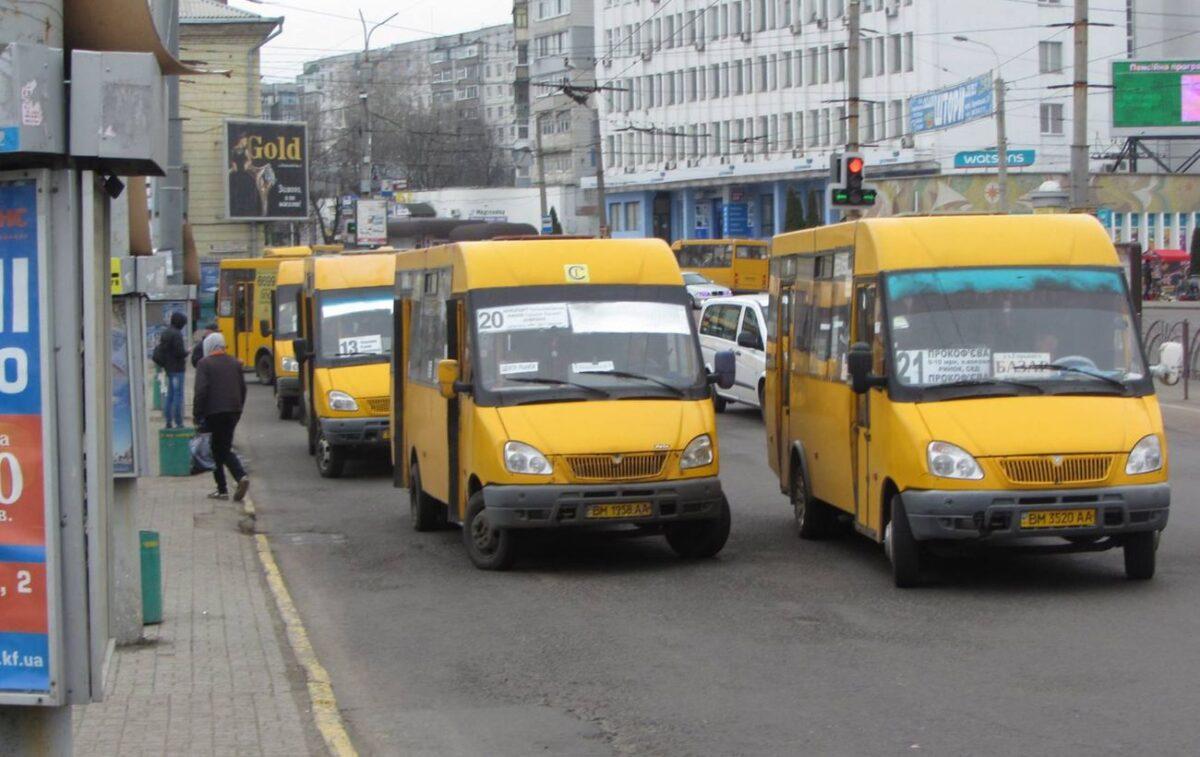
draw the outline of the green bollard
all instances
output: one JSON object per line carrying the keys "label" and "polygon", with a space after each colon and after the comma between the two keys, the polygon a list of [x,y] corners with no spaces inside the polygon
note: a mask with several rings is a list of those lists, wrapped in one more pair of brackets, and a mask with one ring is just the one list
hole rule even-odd
{"label": "green bollard", "polygon": [[164,476],[174,476],[185,477],[191,475],[191,460],[190,441],[195,435],[195,430],[189,426],[184,428],[159,429],[159,475]]}
{"label": "green bollard", "polygon": [[142,605],[143,625],[158,624],[163,621],[163,593],[159,532],[144,530],[139,532],[142,591]]}

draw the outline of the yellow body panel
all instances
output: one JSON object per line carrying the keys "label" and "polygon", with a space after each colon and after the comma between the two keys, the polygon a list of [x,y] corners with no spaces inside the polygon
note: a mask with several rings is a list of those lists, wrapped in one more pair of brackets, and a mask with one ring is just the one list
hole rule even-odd
{"label": "yellow body panel", "polygon": [[[697,272],[716,283],[738,293],[767,291],[768,277],[768,261],[765,257],[768,243],[760,240],[746,239],[696,239],[692,240],[678,240],[671,245],[681,269]],[[718,245],[730,247],[729,264],[724,266],[712,266],[696,265],[687,258],[687,249],[712,247]],[[751,248],[763,251],[764,258],[748,258],[740,255],[737,248]]]}
{"label": "yellow body panel", "polygon": [[[276,377],[297,377],[297,371],[284,370],[282,359],[295,357],[291,338],[277,338],[277,326],[273,316],[271,325]],[[276,291],[280,287],[293,285],[298,286],[303,285],[305,268],[303,259],[294,259],[281,262],[276,277]]]}
{"label": "yellow body panel", "polygon": [[[404,370],[402,416],[392,415],[393,456],[407,484],[411,460],[419,463],[422,487],[428,495],[451,505],[452,518],[462,519],[473,480],[478,485],[528,485],[581,483],[566,460],[566,455],[662,452],[667,459],[657,481],[716,476],[720,466],[712,402],[705,400],[640,399],[616,401],[562,401],[507,407],[476,406],[469,394],[461,393],[456,398],[459,413],[457,491],[463,495],[452,503],[448,417],[451,404],[430,381],[412,379],[407,373],[407,333],[395,341],[404,347],[396,352],[392,371]],[[462,243],[401,252],[394,255],[398,296],[405,295],[406,287],[421,286],[428,271],[451,270],[451,297],[477,289],[571,285],[622,284],[683,286],[680,271],[668,246],[657,239],[490,241]],[[551,461],[553,472],[548,476],[509,473],[503,461],[503,446],[510,440],[533,445]],[[681,472],[678,459],[686,444],[703,433],[714,441],[713,464]],[[405,323],[414,303],[403,301]]]}
{"label": "yellow body panel", "polygon": [[[1093,217],[1080,215],[926,217],[870,219],[778,235],[772,243],[771,310],[776,319],[769,342],[764,420],[767,426],[768,459],[785,492],[789,489],[793,454],[802,449],[812,495],[854,516],[861,530],[881,539],[889,492],[912,490],[1014,490],[1046,488],[1044,484],[1013,482],[999,460],[1025,456],[1112,456],[1112,463],[1101,479],[1055,486],[1062,488],[1161,483],[1167,481],[1166,440],[1156,397],[1084,396],[1057,395],[968,398],[922,403],[893,401],[884,389],[869,391],[869,427],[857,425],[867,417],[867,401],[852,393],[843,363],[798,352],[784,321],[796,322],[795,308],[812,302],[820,309],[845,307],[847,340],[857,342],[858,304],[848,287],[872,283],[880,272],[910,269],[945,269],[985,266],[1082,266],[1118,268],[1118,260],[1107,234]],[[934,440],[953,443],[977,458],[985,474],[981,481],[935,477],[926,468],[926,447]],[[815,280],[810,287],[796,287],[788,277],[814,263],[813,254],[850,251],[852,271],[839,280]],[[1133,445],[1148,434],[1157,434],[1163,444],[1163,468],[1157,472],[1127,477],[1124,464]]]}

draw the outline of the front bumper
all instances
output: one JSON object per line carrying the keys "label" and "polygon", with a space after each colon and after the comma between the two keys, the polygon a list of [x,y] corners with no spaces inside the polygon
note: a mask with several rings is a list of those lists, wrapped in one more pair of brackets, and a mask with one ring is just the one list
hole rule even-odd
{"label": "front bumper", "polygon": [[298,376],[277,376],[276,381],[276,394],[278,398],[285,399],[299,398],[301,395],[301,385]]}
{"label": "front bumper", "polygon": [[[1168,483],[1086,489],[962,491],[934,490],[908,490],[901,495],[913,534],[917,540],[974,540],[1005,541],[1049,536],[1089,539],[1146,531],[1160,531],[1166,526],[1170,503],[1170,489]],[[1084,527],[1021,529],[1021,513],[1033,511],[1091,509],[1096,509],[1096,525]]]}
{"label": "front bumper", "polygon": [[[717,517],[724,497],[718,477],[639,483],[587,485],[502,485],[488,486],[483,489],[484,503],[489,520],[498,527],[523,529],[600,526],[618,523],[663,524],[688,520],[703,520]],[[650,502],[651,516],[620,519],[595,519],[587,517],[588,507],[595,504],[628,503]]]}
{"label": "front bumper", "polygon": [[387,447],[389,443],[389,419],[385,417],[365,417],[340,419],[320,418],[320,430],[332,446],[378,447]]}

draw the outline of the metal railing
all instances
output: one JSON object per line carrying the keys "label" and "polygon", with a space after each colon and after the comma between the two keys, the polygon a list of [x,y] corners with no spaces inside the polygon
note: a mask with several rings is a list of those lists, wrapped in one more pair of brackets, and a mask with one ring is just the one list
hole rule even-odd
{"label": "metal railing", "polygon": [[1183,384],[1184,399],[1189,399],[1189,386],[1191,377],[1200,377],[1200,330],[1193,329],[1189,321],[1185,319],[1180,321],[1170,322],[1164,319],[1149,321],[1143,332],[1143,343],[1145,348],[1147,364],[1153,364],[1158,362],[1160,348],[1164,343],[1177,342],[1183,347],[1183,369],[1174,381],[1159,380],[1169,385],[1175,385],[1182,380]]}

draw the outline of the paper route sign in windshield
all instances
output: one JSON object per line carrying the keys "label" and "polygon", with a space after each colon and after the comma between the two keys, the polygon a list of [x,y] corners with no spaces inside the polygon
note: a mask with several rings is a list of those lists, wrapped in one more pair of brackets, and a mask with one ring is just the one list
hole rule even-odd
{"label": "paper route sign in windshield", "polygon": [[672,303],[623,301],[611,302],[535,303],[479,309],[475,315],[479,334],[558,329],[569,329],[575,334],[596,333],[664,333],[687,334],[691,330],[685,307]]}
{"label": "paper route sign in windshield", "polygon": [[972,380],[984,380],[990,378],[992,369],[992,353],[988,347],[969,347],[965,348],[946,348],[903,350],[897,351],[897,372],[902,383],[909,385],[933,385]]}

